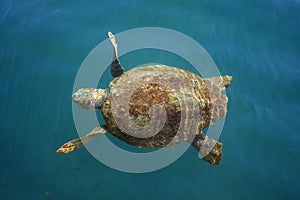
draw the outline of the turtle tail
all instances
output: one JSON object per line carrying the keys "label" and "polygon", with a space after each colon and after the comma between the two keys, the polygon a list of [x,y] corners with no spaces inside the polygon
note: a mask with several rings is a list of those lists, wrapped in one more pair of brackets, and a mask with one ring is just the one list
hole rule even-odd
{"label": "turtle tail", "polygon": [[216,122],[221,118],[225,117],[227,113],[227,107],[228,99],[226,95],[221,92],[226,89],[230,84],[231,79],[233,78],[230,76],[219,76],[221,77],[216,77],[205,79],[206,85],[209,92],[209,94],[211,102],[211,110],[210,108],[211,114],[210,125],[212,125]]}
{"label": "turtle tail", "polygon": [[231,81],[233,78],[234,77],[230,76],[226,75],[227,76],[223,76],[221,77],[223,82],[224,86],[227,87],[229,86]]}

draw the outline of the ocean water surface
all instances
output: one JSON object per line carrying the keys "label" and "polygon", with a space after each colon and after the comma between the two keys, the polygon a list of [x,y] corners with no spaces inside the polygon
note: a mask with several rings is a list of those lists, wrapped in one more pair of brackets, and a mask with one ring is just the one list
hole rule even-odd
{"label": "ocean water surface", "polygon": [[[1,157],[0,172],[0,200],[28,199],[186,199],[300,199],[299,183],[300,175],[300,127],[299,122],[300,78],[300,2],[296,0],[231,0],[225,1],[207,0],[191,1],[151,0],[147,1],[129,0],[101,1],[60,1],[6,0],[1,3],[0,11],[0,103],[0,153]],[[56,154],[56,149],[66,140],[78,137],[73,120],[71,97],[76,74],[81,64],[90,51],[107,37],[108,30],[117,33],[138,27],[164,27],[184,33],[202,45],[211,56],[219,68],[221,74],[234,76],[234,80],[226,92],[229,98],[227,119],[220,140],[224,144],[222,164],[213,166],[199,159],[195,150],[191,148],[177,161],[165,168],[154,172],[142,174],[132,174],[120,172],[105,166],[97,160],[84,148],[66,156]],[[130,53],[120,58],[127,71],[138,64],[150,62],[173,63],[178,58],[163,52],[155,52],[145,50]],[[107,70],[98,86],[105,87],[112,80]],[[193,72],[194,68],[187,64],[185,68]],[[186,63],[178,59],[178,67]]]}

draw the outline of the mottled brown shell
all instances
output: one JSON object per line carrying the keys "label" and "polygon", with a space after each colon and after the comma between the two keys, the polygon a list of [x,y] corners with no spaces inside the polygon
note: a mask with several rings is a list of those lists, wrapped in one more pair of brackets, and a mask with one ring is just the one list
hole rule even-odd
{"label": "mottled brown shell", "polygon": [[144,148],[157,148],[175,144],[184,141],[188,141],[192,142],[195,136],[201,134],[204,128],[214,123],[220,118],[226,116],[227,97],[221,93],[230,82],[231,76],[216,77],[208,79],[204,79],[193,73],[173,67],[169,67],[160,65],[152,65],[135,68],[114,79],[108,86],[107,95],[102,109],[102,113],[111,134],[130,144]]}

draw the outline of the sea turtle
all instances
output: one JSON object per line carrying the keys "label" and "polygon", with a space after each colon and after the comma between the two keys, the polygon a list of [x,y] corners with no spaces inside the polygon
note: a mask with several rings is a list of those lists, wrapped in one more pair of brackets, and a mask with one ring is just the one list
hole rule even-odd
{"label": "sea turtle", "polygon": [[[57,151],[59,153],[68,153],[79,148],[88,142],[96,135],[110,133],[116,137],[129,144],[143,148],[158,148],[173,145],[184,141],[188,142],[198,150],[202,156],[204,160],[212,164],[219,164],[222,157],[222,143],[219,142],[203,134],[203,129],[213,124],[218,120],[226,115],[228,98],[221,92],[229,85],[232,78],[231,76],[224,76],[209,78],[202,78],[195,74],[178,68],[161,65],[153,65],[138,67],[125,72],[119,60],[118,55],[117,43],[114,35],[110,31],[108,35],[114,49],[113,60],[111,66],[111,73],[114,78],[110,83],[107,89],[85,88],[80,89],[72,95],[73,101],[83,108],[90,110],[100,110],[107,125],[95,127],[90,133],[83,137],[68,142],[61,146]],[[196,123],[192,122],[197,116],[201,116]],[[152,129],[145,129],[145,127],[152,127]]]}

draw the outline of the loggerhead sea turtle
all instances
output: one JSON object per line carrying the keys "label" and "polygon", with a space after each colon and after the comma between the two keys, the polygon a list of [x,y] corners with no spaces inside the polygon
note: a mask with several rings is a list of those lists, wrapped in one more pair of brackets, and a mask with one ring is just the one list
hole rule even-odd
{"label": "loggerhead sea turtle", "polygon": [[[111,66],[111,73],[114,78],[110,83],[107,89],[85,88],[80,89],[72,95],[73,101],[83,108],[90,110],[101,110],[103,117],[106,122],[106,126],[96,126],[90,133],[83,137],[68,142],[61,146],[57,151],[59,153],[68,153],[81,147],[92,139],[96,135],[110,133],[116,137],[129,144],[143,148],[158,148],[173,145],[184,141],[188,142],[198,150],[205,160],[211,164],[219,164],[222,157],[222,143],[219,142],[203,134],[203,129],[213,124],[218,120],[226,115],[228,98],[222,92],[229,85],[232,78],[231,76],[224,76],[209,78],[202,78],[195,74],[188,71],[177,68],[160,65],[153,65],[138,67],[125,72],[118,58],[118,51],[115,36],[109,31],[108,36],[114,48],[113,60]],[[136,127],[146,127],[151,125],[151,120],[156,120],[156,124],[160,124],[161,119],[164,119],[163,127],[159,129],[156,134],[150,136],[145,133],[139,131]],[[189,115],[192,116],[200,115],[199,121],[196,121],[196,131],[183,130],[179,135],[180,123],[182,123],[184,127],[195,126],[195,124],[189,124],[190,117],[181,122],[183,116]],[[147,82],[137,87],[133,80],[144,80]],[[160,105],[164,109],[165,119],[160,109],[151,109],[156,105]],[[126,104],[128,108],[128,112],[131,123],[129,123],[126,114]],[[182,110],[182,98],[187,106]],[[184,87],[183,81],[190,87]],[[131,96],[126,101],[125,96]],[[122,101],[117,101],[118,97]],[[196,107],[200,109],[192,109]]]}

